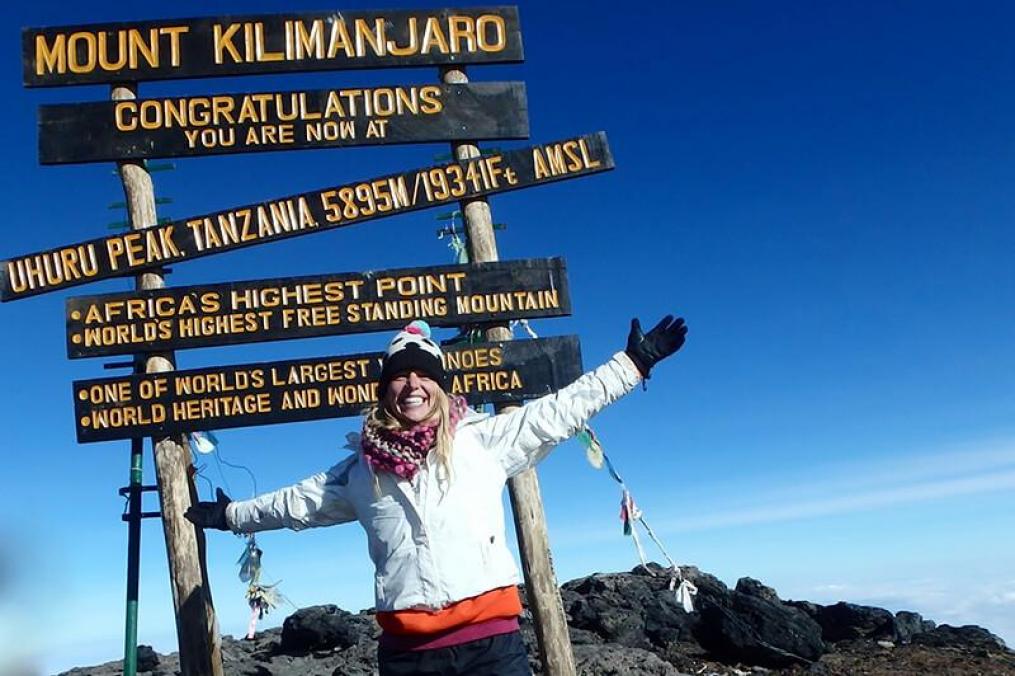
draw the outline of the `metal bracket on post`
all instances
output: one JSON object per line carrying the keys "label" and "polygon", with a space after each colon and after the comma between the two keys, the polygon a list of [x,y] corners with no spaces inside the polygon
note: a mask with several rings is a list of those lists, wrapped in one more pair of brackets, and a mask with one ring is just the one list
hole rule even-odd
{"label": "metal bracket on post", "polygon": [[[135,493],[154,492],[158,490],[158,485],[141,485],[137,486],[125,486],[118,489],[118,494],[122,497],[130,499]],[[140,511],[135,513],[130,510],[129,505],[121,516],[121,520],[129,523],[134,519],[157,518],[161,517],[161,511]]]}
{"label": "metal bracket on post", "polygon": [[111,370],[123,368],[124,369],[133,369],[136,367],[136,363],[133,361],[128,362],[110,362],[103,365],[104,370]]}
{"label": "metal bracket on post", "polygon": [[156,491],[159,488],[155,485],[144,485],[135,487],[128,486],[122,487],[118,490],[118,494],[122,497],[127,497],[132,490],[138,490],[144,492]]}

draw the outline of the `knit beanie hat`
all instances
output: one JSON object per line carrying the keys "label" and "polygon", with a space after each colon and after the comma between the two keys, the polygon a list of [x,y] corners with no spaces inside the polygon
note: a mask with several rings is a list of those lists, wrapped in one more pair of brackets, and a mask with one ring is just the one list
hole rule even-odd
{"label": "knit beanie hat", "polygon": [[398,333],[391,342],[383,359],[381,376],[378,387],[378,397],[383,398],[390,382],[398,374],[411,370],[428,375],[446,392],[446,376],[440,348],[430,337],[431,333],[430,327],[425,321],[415,320]]}

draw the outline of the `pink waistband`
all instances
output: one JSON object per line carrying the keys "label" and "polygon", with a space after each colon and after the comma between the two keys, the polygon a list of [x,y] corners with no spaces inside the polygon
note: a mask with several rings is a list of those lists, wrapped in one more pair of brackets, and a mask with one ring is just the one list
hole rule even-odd
{"label": "pink waistband", "polygon": [[473,624],[469,624],[438,634],[414,635],[400,635],[385,633],[381,635],[379,642],[382,648],[398,651],[406,651],[429,650],[444,648],[490,637],[513,632],[519,629],[518,617],[510,618],[497,618]]}

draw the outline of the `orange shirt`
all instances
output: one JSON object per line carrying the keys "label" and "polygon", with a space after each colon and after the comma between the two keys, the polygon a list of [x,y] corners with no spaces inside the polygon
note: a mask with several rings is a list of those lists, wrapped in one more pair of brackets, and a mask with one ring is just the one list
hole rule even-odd
{"label": "orange shirt", "polygon": [[510,586],[495,589],[477,596],[462,600],[438,611],[416,610],[403,610],[377,613],[376,618],[378,623],[385,632],[400,635],[421,635],[439,633],[469,624],[473,624],[499,618],[512,618],[521,614],[522,606],[517,587]]}

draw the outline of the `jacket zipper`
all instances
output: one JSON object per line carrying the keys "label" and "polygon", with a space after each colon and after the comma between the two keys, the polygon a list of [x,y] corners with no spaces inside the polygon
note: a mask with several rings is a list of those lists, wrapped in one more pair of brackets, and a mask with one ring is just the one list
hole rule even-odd
{"label": "jacket zipper", "polygon": [[436,609],[444,607],[447,594],[443,587],[441,573],[436,554],[437,549],[433,537],[433,531],[426,528],[427,522],[427,516],[431,500],[430,496],[435,492],[434,484],[437,479],[433,466],[429,457],[424,460],[425,474],[421,511],[421,527],[426,537],[425,544],[429,554],[429,559],[432,566],[433,592],[433,597],[427,601],[429,606]]}
{"label": "jacket zipper", "polygon": [[[433,563],[433,549],[430,542],[430,535],[427,528],[427,501],[429,468],[425,458],[422,465],[413,479],[414,496],[417,503],[417,510],[420,520],[420,531],[421,539],[420,546],[427,551],[429,560]],[[436,607],[435,598],[436,584],[422,584],[426,576],[424,572],[424,565],[423,556],[416,556],[417,567],[422,589],[424,590],[424,604],[430,608]],[[433,588],[433,593],[425,593],[429,588]]]}

